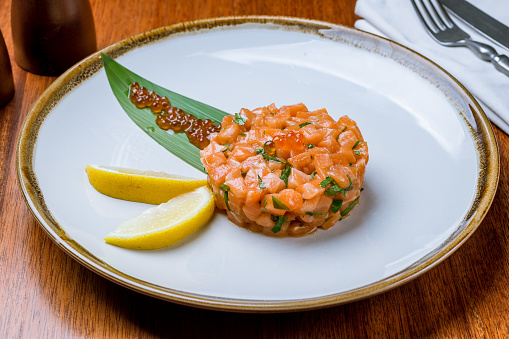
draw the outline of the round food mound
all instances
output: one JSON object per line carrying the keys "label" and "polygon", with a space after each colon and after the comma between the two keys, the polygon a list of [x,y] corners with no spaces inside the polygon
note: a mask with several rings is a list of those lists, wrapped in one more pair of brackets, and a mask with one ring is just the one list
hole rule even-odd
{"label": "round food mound", "polygon": [[344,219],[358,203],[368,157],[368,146],[355,122],[345,115],[336,122],[324,109],[310,112],[303,103],[277,108],[274,104],[253,110],[243,109],[237,114],[224,117],[219,132],[210,134],[210,143],[201,153],[201,160],[208,173],[208,182],[215,195],[216,206],[221,210],[225,210],[231,221],[252,231],[274,236],[299,236],[311,233],[319,227],[329,229],[339,220]]}

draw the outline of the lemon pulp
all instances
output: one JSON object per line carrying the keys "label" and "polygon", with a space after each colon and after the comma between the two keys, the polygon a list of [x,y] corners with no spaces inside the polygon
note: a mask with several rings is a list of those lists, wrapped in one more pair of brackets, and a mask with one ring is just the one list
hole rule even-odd
{"label": "lemon pulp", "polygon": [[139,215],[120,224],[117,229],[112,232],[104,238],[107,243],[121,247],[133,249],[156,249],[173,245],[196,231],[206,224],[213,214],[215,206],[213,193],[206,187],[201,187],[191,192],[185,193],[174,198],[167,202],[151,208]]}
{"label": "lemon pulp", "polygon": [[164,203],[173,198],[179,195],[193,190],[199,187],[206,185],[206,179],[198,179],[169,174],[164,172],[145,171],[116,167],[112,167],[96,165],[86,165],[86,171],[90,184],[99,192],[114,198],[157,205]]}

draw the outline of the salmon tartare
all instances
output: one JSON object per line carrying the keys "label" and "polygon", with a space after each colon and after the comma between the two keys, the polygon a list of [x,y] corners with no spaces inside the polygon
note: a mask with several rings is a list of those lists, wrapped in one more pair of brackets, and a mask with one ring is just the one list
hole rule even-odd
{"label": "salmon tartare", "polygon": [[252,110],[243,109],[237,114],[224,117],[219,131],[210,134],[210,144],[201,151],[201,160],[208,175],[208,183],[214,194],[217,208],[226,212],[230,221],[249,230],[273,236],[300,236],[312,233],[318,228],[329,229],[338,221],[345,218],[359,202],[366,165],[369,159],[368,148],[356,123],[346,115],[335,121],[324,108],[310,112],[303,103],[277,108],[274,104]]}

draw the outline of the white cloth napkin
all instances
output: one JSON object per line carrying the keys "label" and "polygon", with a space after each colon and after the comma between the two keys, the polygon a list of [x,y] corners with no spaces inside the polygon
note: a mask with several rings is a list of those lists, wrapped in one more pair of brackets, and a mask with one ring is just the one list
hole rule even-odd
{"label": "white cloth napkin", "polygon": [[[478,100],[489,119],[506,133],[509,134],[509,77],[496,70],[490,62],[483,61],[475,56],[468,48],[458,47],[445,47],[438,44],[428,35],[415,12],[410,0],[358,0],[355,9],[356,14],[363,18],[355,23],[356,28],[389,38],[414,50],[427,57],[448,71],[466,87]],[[509,25],[509,10],[507,6],[507,1],[493,0],[478,0],[471,3],[504,24]],[[476,40],[493,46],[499,54],[509,55],[509,50],[504,48],[485,38],[464,24],[458,19],[451,16],[456,23]]]}

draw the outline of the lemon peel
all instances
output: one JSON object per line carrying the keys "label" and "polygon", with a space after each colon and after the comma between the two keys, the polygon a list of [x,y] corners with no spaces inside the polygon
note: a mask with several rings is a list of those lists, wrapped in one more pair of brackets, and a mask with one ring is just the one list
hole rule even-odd
{"label": "lemon peel", "polygon": [[214,212],[215,206],[213,193],[206,187],[201,187],[193,191],[180,195],[167,202],[151,208],[143,212],[143,213],[120,224],[117,229],[107,235],[104,240],[110,244],[125,248],[134,249],[156,249],[173,245],[195,232],[208,222]]}
{"label": "lemon peel", "polygon": [[181,194],[189,192],[207,184],[206,179],[198,179],[170,174],[163,172],[143,171],[118,167],[114,167],[97,165],[87,165],[85,169],[90,183],[97,191],[111,197],[119,199],[150,204],[157,205],[164,203],[173,198]]}

